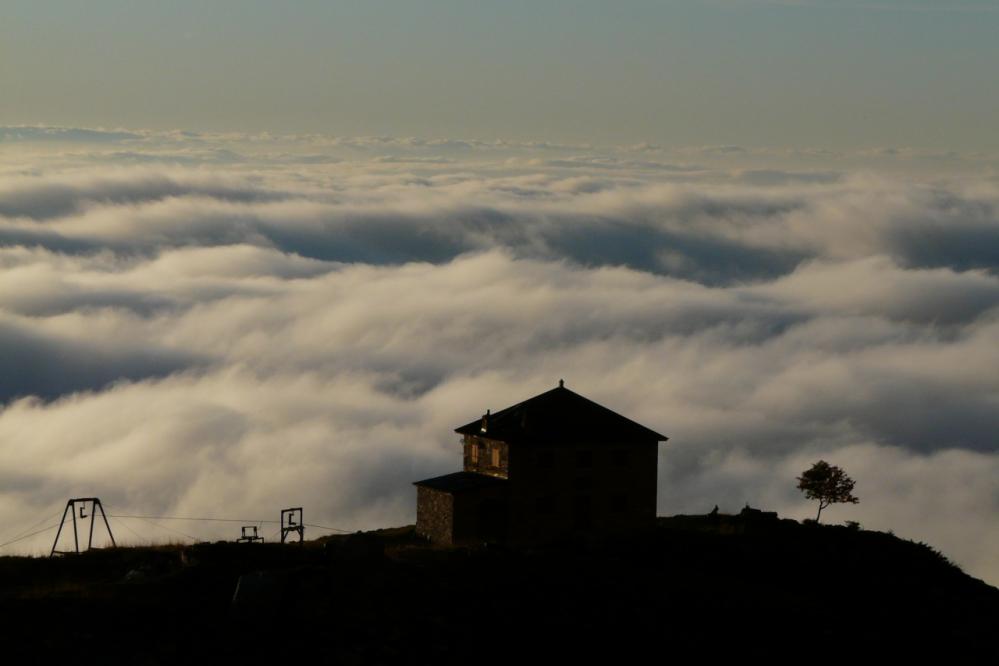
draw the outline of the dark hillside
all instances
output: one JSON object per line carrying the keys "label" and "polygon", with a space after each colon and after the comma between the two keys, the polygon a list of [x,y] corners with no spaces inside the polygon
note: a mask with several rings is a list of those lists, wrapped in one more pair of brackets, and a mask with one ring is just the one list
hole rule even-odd
{"label": "dark hillside", "polygon": [[655,534],[609,544],[570,544],[526,553],[494,548],[438,549],[425,546],[408,527],[325,539],[299,546],[216,544],[108,550],[58,559],[0,558],[0,634],[6,655],[39,664],[75,654],[86,662],[172,663],[301,656],[313,663],[411,663],[555,659],[585,661],[600,659],[664,661],[690,653],[704,658],[761,656],[782,661],[930,656],[986,659],[998,657],[999,590],[968,576],[930,548],[882,533],[732,516],[680,516],[661,519]]}

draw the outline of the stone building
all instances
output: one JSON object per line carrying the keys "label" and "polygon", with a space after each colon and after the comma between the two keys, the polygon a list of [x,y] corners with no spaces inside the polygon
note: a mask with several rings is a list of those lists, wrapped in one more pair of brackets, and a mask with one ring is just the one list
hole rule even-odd
{"label": "stone building", "polygon": [[597,537],[653,527],[656,513],[658,444],[668,438],[569,390],[561,380],[558,387],[495,413],[489,413],[455,430],[462,436],[464,459],[463,471],[417,482],[417,532],[434,542],[448,545],[489,541],[525,545],[555,541],[576,536]]}

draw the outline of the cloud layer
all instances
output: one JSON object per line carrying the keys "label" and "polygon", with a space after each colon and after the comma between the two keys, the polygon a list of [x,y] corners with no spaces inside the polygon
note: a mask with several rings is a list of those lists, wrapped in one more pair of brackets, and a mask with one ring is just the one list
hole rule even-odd
{"label": "cloud layer", "polygon": [[[829,520],[850,519],[934,544],[975,575],[999,582],[999,487],[999,185],[986,179],[919,180],[873,173],[766,172],[698,168],[654,169],[638,160],[538,160],[535,146],[528,157],[468,162],[441,148],[438,160],[280,158],[267,154],[226,165],[122,164],[60,153],[0,176],[0,542],[79,495],[99,494],[115,513],[273,517],[281,507],[302,504],[314,521],[351,530],[413,521],[412,481],[458,467],[455,425],[548,389],[562,376],[570,387],[672,437],[660,452],[660,513],[737,510],[746,502],[800,518],[814,513],[794,487],[794,477],[820,457],[842,466],[856,479],[860,505],[829,509]],[[199,536],[230,536],[215,525],[165,524]],[[153,535],[149,525],[125,522],[123,540]],[[46,535],[18,545],[39,550]]]}

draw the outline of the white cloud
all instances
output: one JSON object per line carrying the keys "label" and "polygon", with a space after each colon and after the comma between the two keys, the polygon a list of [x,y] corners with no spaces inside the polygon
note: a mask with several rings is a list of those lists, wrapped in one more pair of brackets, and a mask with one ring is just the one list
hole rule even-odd
{"label": "white cloud", "polygon": [[[794,477],[820,456],[844,467],[858,482],[859,505],[830,510],[830,520],[851,519],[932,543],[976,575],[999,581],[993,525],[999,512],[995,490],[999,417],[999,259],[987,241],[999,234],[996,187],[987,181],[926,184],[867,175],[805,182],[716,173],[689,183],[643,168],[491,166],[432,162],[424,174],[394,162],[289,164],[251,161],[222,171],[177,167],[124,170],[97,163],[0,177],[0,471],[0,523],[15,526],[55,513],[68,496],[97,493],[117,512],[271,518],[281,507],[302,504],[313,521],[352,529],[411,522],[414,515],[412,481],[459,465],[454,426],[544,390],[564,376],[570,387],[672,437],[660,456],[660,512],[736,511],[745,501],[800,518],[813,512],[794,487]],[[227,536],[215,526],[170,524],[200,536]],[[45,534],[25,545],[40,550]]]}

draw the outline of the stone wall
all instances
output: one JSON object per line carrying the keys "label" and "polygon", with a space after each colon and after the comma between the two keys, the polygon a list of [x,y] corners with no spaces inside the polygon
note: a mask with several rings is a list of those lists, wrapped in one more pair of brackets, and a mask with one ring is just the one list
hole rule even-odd
{"label": "stone wall", "polygon": [[479,436],[465,435],[463,442],[463,450],[464,470],[508,479],[509,473],[509,447],[507,443]]}
{"label": "stone wall", "polygon": [[578,535],[598,537],[622,532],[653,528],[655,519],[657,487],[656,483],[658,448],[656,443],[589,446],[541,447],[534,446],[513,447],[510,459],[511,496],[510,537],[516,543],[541,543]]}
{"label": "stone wall", "polygon": [[[658,443],[558,446],[510,445],[479,436],[466,436],[464,440],[465,471],[509,479],[509,484],[501,487],[468,489],[452,494],[423,487],[418,487],[417,510],[417,532],[437,543],[445,545],[503,540],[518,544],[539,544],[577,536],[597,538],[623,532],[652,529],[656,513]],[[473,447],[478,447],[478,455],[472,454]]]}
{"label": "stone wall", "polygon": [[427,538],[434,543],[451,546],[454,532],[454,499],[451,494],[418,485],[417,490],[417,517],[416,530],[418,534]]}

